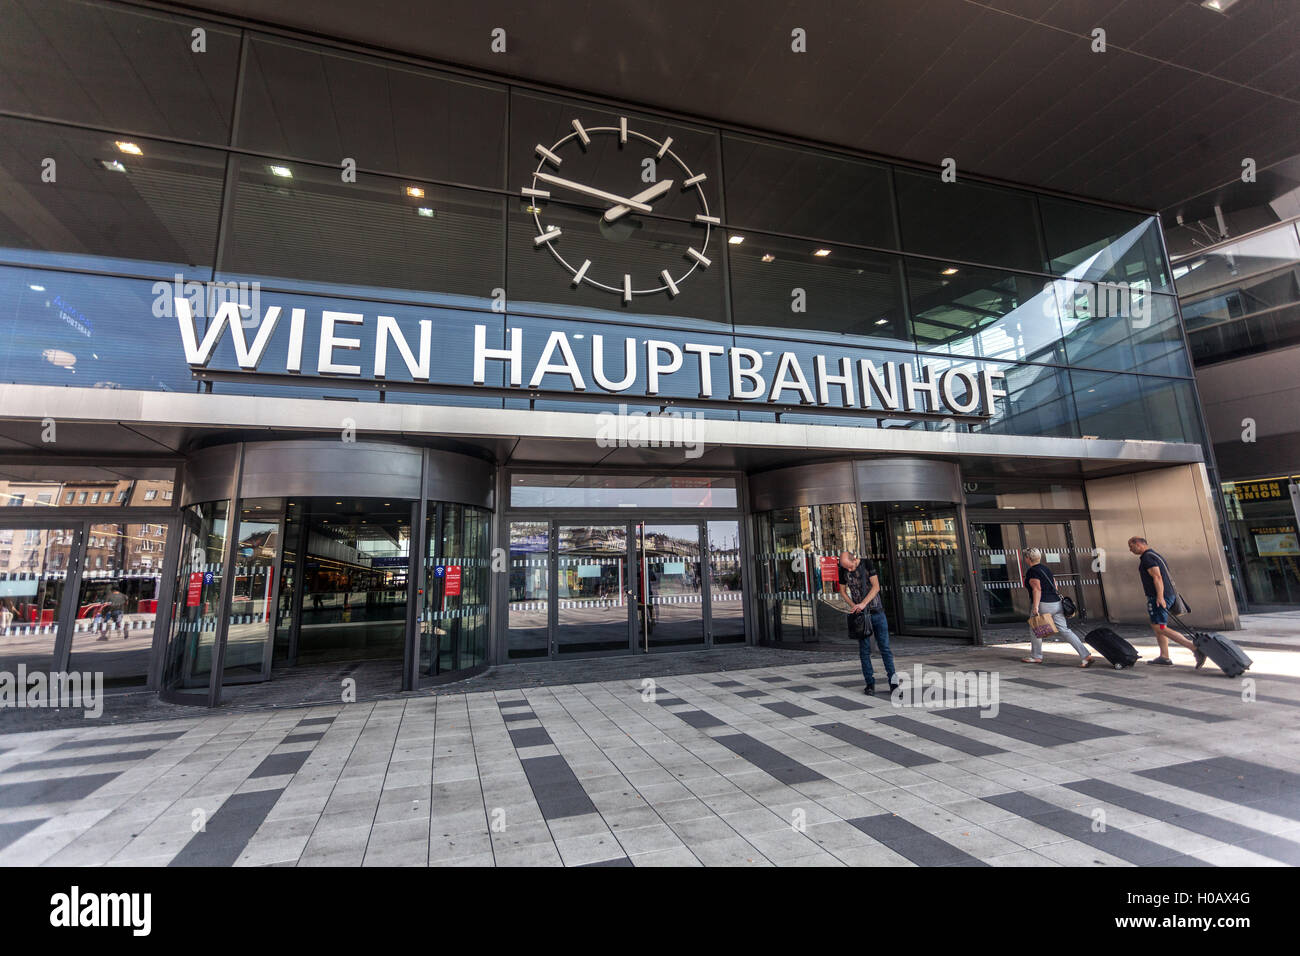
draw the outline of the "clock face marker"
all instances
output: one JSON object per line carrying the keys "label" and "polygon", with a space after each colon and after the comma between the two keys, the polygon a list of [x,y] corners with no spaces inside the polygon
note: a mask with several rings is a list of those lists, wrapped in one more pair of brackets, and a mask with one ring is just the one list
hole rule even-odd
{"label": "clock face marker", "polygon": [[537,189],[529,187],[526,187],[521,190],[522,195],[537,198],[550,198],[550,193],[549,191]]}
{"label": "clock face marker", "polygon": [[720,218],[701,214],[697,214],[694,221],[709,225],[720,225]]}
{"label": "clock face marker", "polygon": [[621,115],[619,125],[619,133],[620,143],[625,144],[628,138],[628,127],[627,118]]}
{"label": "clock face marker", "polygon": [[666,269],[661,272],[661,277],[673,296],[677,295],[679,291],[678,287],[667,270]]}
{"label": "clock face marker", "polygon": [[582,282],[583,278],[591,265],[591,260],[587,259],[573,276],[572,285],[577,286]]}
{"label": "clock face marker", "polygon": [[694,248],[690,247],[687,251],[687,254],[696,260],[702,266],[707,267],[711,265],[711,260],[706,257]]}
{"label": "clock face marker", "polygon": [[583,145],[586,146],[590,144],[591,138],[578,119],[572,119],[572,125]]}
{"label": "clock face marker", "polygon": [[549,243],[558,238],[562,235],[562,230],[557,227],[549,227],[547,231],[534,239],[535,247],[537,247],[544,243]]}
{"label": "clock face marker", "polygon": [[536,153],[542,158],[557,167],[561,165],[563,159],[539,143],[535,148]]}
{"label": "clock face marker", "polygon": [[631,280],[630,274],[624,274],[623,291],[623,299],[625,303],[630,303],[632,295]]}
{"label": "clock face marker", "polygon": [[706,180],[707,178],[706,174],[701,173],[684,181],[683,183],[683,187],[689,187]]}
{"label": "clock face marker", "polygon": [[668,150],[674,139],[670,136],[666,138],[658,151],[656,158],[658,159],[662,159]]}

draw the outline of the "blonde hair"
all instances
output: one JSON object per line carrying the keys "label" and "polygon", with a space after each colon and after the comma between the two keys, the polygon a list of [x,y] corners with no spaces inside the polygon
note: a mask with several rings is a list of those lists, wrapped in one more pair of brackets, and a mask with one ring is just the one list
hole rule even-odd
{"label": "blonde hair", "polygon": [[1024,549],[1023,553],[1027,560],[1032,564],[1038,564],[1042,559],[1042,551],[1035,547],[1032,547]]}

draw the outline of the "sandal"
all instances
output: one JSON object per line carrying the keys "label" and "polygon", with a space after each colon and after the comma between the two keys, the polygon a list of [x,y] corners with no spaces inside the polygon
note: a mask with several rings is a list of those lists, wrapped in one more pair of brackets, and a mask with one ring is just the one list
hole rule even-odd
{"label": "sandal", "polygon": [[1042,664],[1043,660],[1039,658],[1026,657],[1021,659],[1021,663],[1038,664]]}

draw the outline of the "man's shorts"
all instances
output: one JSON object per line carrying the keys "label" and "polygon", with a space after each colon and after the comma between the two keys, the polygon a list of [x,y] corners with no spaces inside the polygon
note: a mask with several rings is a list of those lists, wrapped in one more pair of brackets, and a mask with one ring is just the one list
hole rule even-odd
{"label": "man's shorts", "polygon": [[1167,607],[1159,607],[1155,598],[1151,597],[1147,602],[1149,618],[1152,624],[1163,626],[1167,625],[1168,621],[1168,611]]}

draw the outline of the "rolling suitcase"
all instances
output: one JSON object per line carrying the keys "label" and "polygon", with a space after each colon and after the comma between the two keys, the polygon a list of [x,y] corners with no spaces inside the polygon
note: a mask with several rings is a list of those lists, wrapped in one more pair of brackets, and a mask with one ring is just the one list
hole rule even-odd
{"label": "rolling suitcase", "polygon": [[1195,631],[1171,613],[1170,618],[1182,632],[1191,638],[1197,650],[1218,666],[1230,678],[1238,677],[1252,666],[1253,661],[1237,644],[1221,634],[1214,632]]}
{"label": "rolling suitcase", "polygon": [[1101,653],[1116,670],[1133,666],[1139,659],[1138,653],[1132,645],[1111,629],[1102,627],[1089,632],[1084,639],[1086,643]]}

